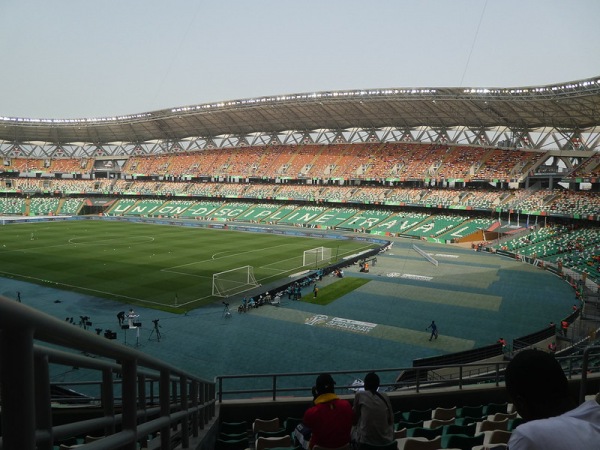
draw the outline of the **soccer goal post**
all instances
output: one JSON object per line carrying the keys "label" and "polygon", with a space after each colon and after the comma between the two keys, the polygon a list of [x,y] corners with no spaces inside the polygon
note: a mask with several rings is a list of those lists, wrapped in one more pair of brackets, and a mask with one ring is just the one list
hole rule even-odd
{"label": "soccer goal post", "polygon": [[213,296],[224,297],[228,297],[251,289],[261,285],[256,281],[253,270],[253,267],[249,265],[213,274],[212,293]]}
{"label": "soccer goal post", "polygon": [[321,262],[329,262],[332,257],[332,249],[325,247],[320,247],[308,250],[303,252],[303,266],[308,266],[313,265],[317,266]]}

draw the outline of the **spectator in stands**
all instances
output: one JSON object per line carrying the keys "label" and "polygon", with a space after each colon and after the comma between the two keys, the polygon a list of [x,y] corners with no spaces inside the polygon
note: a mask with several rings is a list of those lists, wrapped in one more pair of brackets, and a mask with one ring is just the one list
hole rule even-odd
{"label": "spectator in stands", "polygon": [[313,388],[314,403],[315,405],[306,411],[303,418],[303,422],[311,431],[311,437],[309,445],[311,449],[316,445],[332,448],[336,448],[341,447],[350,443],[353,413],[351,404],[346,400],[340,399],[334,392],[335,382],[329,373],[324,373],[319,375]]}
{"label": "spectator in stands", "polygon": [[512,433],[508,446],[512,450],[555,450],[569,448],[580,450],[598,449],[600,441],[600,394],[593,400],[588,401],[575,408],[576,403],[569,393],[567,379],[560,365],[553,355],[540,350],[528,349],[518,353],[507,366],[505,377],[507,393],[517,410],[526,422],[518,426]]}
{"label": "spectator in stands", "polygon": [[360,450],[361,444],[376,445],[382,445],[390,443],[394,440],[394,417],[391,403],[387,395],[378,392],[380,381],[379,376],[373,372],[369,372],[364,379],[364,390],[361,390],[356,393],[353,405],[354,417],[354,439]]}
{"label": "spectator in stands", "polygon": [[563,336],[567,336],[569,325],[568,321],[564,320],[562,320],[561,323],[561,327],[563,335]]}

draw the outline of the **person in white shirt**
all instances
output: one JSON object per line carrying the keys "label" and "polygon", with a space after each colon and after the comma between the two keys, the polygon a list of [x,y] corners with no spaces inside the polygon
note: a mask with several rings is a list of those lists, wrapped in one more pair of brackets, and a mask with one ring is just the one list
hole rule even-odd
{"label": "person in white shirt", "polygon": [[380,380],[377,374],[373,372],[369,372],[365,377],[364,382],[364,390],[359,390],[356,394],[353,404],[354,420],[354,429],[353,435],[360,450],[362,444],[373,445],[385,445],[394,441],[394,417],[391,403],[387,395],[379,392]]}
{"label": "person in white shirt", "polygon": [[512,361],[508,364],[505,376],[506,387],[509,397],[519,414],[525,421],[513,431],[508,444],[509,450],[596,450],[600,449],[600,396],[586,402],[578,406],[569,392],[567,379],[562,368],[552,354],[539,350],[523,350],[515,355]]}

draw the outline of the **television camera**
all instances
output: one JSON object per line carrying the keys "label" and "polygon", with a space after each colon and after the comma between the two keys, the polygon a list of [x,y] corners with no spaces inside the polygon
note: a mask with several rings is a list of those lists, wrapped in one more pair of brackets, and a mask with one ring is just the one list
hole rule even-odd
{"label": "television camera", "polygon": [[107,339],[113,340],[117,339],[117,333],[112,331],[109,329],[108,329],[104,331],[104,337]]}
{"label": "television camera", "polygon": [[85,323],[86,323],[87,326],[91,326],[92,324],[89,316],[80,316],[81,321]]}
{"label": "television camera", "polygon": [[79,325],[85,329],[87,329],[87,327],[91,327],[92,325],[92,323],[89,316],[80,316],[80,320]]}

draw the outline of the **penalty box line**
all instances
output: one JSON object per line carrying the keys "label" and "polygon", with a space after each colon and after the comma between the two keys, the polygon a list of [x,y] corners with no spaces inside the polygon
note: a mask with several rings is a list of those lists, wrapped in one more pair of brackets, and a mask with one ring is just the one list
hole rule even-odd
{"label": "penalty box line", "polygon": [[217,257],[215,256],[225,252],[215,253],[211,258],[179,265],[169,267],[161,269],[161,271],[177,273],[183,273],[173,270],[182,267],[192,266],[198,264],[209,263],[213,262],[217,260],[236,257],[246,254],[260,252],[284,246],[290,245],[292,244],[279,244],[274,246],[258,249],[250,250],[243,252],[234,253],[224,256]]}
{"label": "penalty box line", "polygon": [[[231,254],[224,256],[217,257],[215,256],[226,252],[220,252],[215,254],[209,259],[202,260],[161,269],[159,270],[162,272],[174,273],[180,275],[192,276],[207,279],[212,279],[212,277],[201,275],[196,275],[191,273],[175,270],[182,267],[187,267],[205,263],[210,263],[220,259],[238,257],[245,254],[260,252],[280,247],[289,246],[294,244],[279,244],[274,246]],[[288,270],[272,268],[271,266],[281,265],[284,262],[299,258],[300,256],[293,257],[281,260],[262,266],[258,266],[259,269],[274,271],[274,275],[257,280],[258,281],[269,279],[277,275],[286,273],[297,269],[297,267]]]}
{"label": "penalty box line", "polygon": [[[203,276],[195,275],[175,270],[179,268],[192,266],[194,265],[213,262],[216,260],[237,257],[251,253],[261,252],[266,250],[293,245],[294,244],[279,244],[277,245],[260,249],[249,250],[244,252],[233,253],[225,256],[216,257],[218,254],[226,252],[221,252],[214,254],[211,258],[179,265],[164,268],[159,270],[166,272],[180,274],[200,277],[205,278],[210,278]],[[287,270],[275,269],[271,267],[281,264],[283,262],[289,261],[300,257],[302,256],[295,256],[290,258],[284,259],[265,265],[258,267],[262,269],[275,271],[279,273],[284,273],[290,270],[294,270],[298,267]],[[343,252],[335,256],[343,256],[352,252]],[[364,249],[368,249],[370,247],[365,245]]]}
{"label": "penalty box line", "polygon": [[53,284],[52,288],[61,287],[65,287],[97,294],[102,294],[122,300],[126,300],[133,301],[139,304],[143,304],[154,305],[160,307],[168,306],[173,307],[184,307],[203,300],[213,297],[212,295],[201,297],[182,303],[176,305],[159,302],[118,294],[111,292],[95,289],[59,282],[55,282],[36,277],[13,273],[5,271],[0,271],[1,274],[7,275],[15,277],[28,279],[34,281],[42,282],[45,284]]}
{"label": "penalty box line", "polygon": [[[257,281],[262,284],[266,281],[271,279],[279,275],[287,273],[291,273],[296,270],[299,270],[305,267],[301,265],[285,270],[273,268],[272,266],[281,265],[281,263],[292,260],[301,258],[301,256],[296,256],[281,260],[265,265],[257,267],[260,269],[276,272],[272,275],[261,278],[257,278]],[[198,275],[180,271],[174,270],[181,267],[185,267],[197,264],[213,262],[215,261],[214,256],[209,260],[198,261],[162,269],[159,271],[177,274],[177,275],[188,276],[212,280],[212,276]],[[335,256],[339,256],[338,257],[356,253],[370,248],[370,246],[365,246],[356,250],[341,252]],[[187,302],[178,304],[177,306],[185,306],[212,297],[210,294],[209,296],[201,297],[191,300]],[[265,249],[258,249],[224,256],[218,259],[238,256],[243,254],[257,252]],[[269,247],[270,248],[275,248],[292,244],[278,244],[280,245]]]}
{"label": "penalty box line", "polygon": [[[295,257],[283,260],[264,266],[260,266],[268,270],[276,271],[277,273],[267,277],[257,280],[262,282],[270,279],[275,277],[280,274],[291,273],[295,271],[301,270],[306,268],[308,266],[300,265],[286,270],[282,270],[272,269],[268,267],[286,261],[288,261],[301,258],[301,256],[297,256]],[[339,258],[349,255],[353,255],[372,248],[369,246],[365,246],[358,249],[349,251],[345,251],[335,255]]]}

